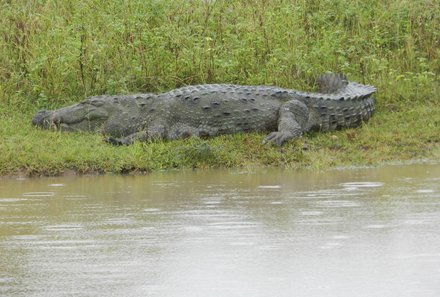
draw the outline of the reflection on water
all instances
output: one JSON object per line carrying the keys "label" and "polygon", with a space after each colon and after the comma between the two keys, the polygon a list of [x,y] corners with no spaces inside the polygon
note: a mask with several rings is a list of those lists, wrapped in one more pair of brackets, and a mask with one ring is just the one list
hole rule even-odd
{"label": "reflection on water", "polygon": [[241,171],[208,171],[152,174],[147,176],[109,176],[0,180],[0,296],[253,296],[440,296],[440,165],[412,165],[322,172],[303,171],[299,172],[278,169]]}

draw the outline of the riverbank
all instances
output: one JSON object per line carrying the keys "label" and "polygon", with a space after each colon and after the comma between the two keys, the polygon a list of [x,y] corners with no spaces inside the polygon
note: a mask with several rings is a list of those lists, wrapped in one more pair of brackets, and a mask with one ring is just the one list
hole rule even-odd
{"label": "riverbank", "polygon": [[[340,166],[361,166],[416,159],[440,159],[440,43],[440,9],[435,1],[412,1],[396,0],[385,3],[364,3],[345,0],[331,1],[306,1],[299,3],[284,1],[258,1],[251,3],[244,1],[131,1],[129,5],[116,1],[109,3],[89,0],[73,4],[69,1],[32,1],[0,4],[0,130],[0,175],[58,175],[67,173],[140,173],[175,168],[202,168],[264,166],[280,166],[292,168],[326,168]],[[31,118],[38,109],[65,106],[91,95],[163,91],[190,84],[226,82],[240,84],[274,85],[302,90],[311,90],[316,77],[325,71],[344,72],[351,80],[376,86],[376,113],[369,122],[359,128],[327,133],[308,134],[280,148],[261,144],[264,134],[227,135],[207,140],[194,139],[166,142],[140,143],[127,147],[114,147],[105,143],[102,136],[83,133],[63,133],[39,130],[30,125]]]}
{"label": "riverbank", "polygon": [[384,163],[417,159],[427,159],[438,160],[440,156],[440,135],[438,131],[440,115],[440,108],[435,106],[418,106],[407,111],[393,112],[379,110],[369,122],[360,128],[337,131],[333,133],[311,133],[282,147],[261,144],[264,134],[254,133],[222,136],[206,140],[196,138],[174,141],[147,143],[137,143],[131,146],[115,147],[104,142],[101,135],[82,133],[63,133],[36,129],[29,124],[31,114],[17,115],[2,118],[1,123],[3,140],[0,144],[0,175],[20,175],[34,176],[45,175],[113,173],[141,173],[174,168],[212,168],[227,167],[280,166],[290,168],[307,168],[322,169],[340,166],[354,166],[377,165]]}

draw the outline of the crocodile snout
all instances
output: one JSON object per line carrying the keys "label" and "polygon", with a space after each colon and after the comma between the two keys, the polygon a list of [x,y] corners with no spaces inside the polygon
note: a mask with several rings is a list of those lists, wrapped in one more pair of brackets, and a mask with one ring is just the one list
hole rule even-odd
{"label": "crocodile snout", "polygon": [[50,119],[53,113],[52,111],[44,110],[39,110],[35,115],[32,120],[32,124],[38,126],[47,128],[50,124]]}

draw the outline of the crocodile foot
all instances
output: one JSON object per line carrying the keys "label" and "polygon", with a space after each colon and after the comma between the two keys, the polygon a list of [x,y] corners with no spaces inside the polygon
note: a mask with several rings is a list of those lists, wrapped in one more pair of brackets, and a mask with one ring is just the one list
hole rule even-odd
{"label": "crocodile foot", "polygon": [[107,137],[105,140],[106,142],[116,146],[126,145],[130,144],[125,141],[123,140],[125,139],[111,137]]}
{"label": "crocodile foot", "polygon": [[263,140],[263,144],[272,143],[280,146],[282,145],[289,140],[300,136],[302,135],[295,135],[294,133],[288,132],[273,132],[266,136],[267,137]]}

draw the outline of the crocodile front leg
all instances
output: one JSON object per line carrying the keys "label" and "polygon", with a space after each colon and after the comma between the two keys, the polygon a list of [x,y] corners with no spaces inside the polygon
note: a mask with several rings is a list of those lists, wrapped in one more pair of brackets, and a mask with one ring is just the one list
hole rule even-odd
{"label": "crocodile front leg", "polygon": [[107,137],[105,141],[113,145],[128,145],[132,144],[136,141],[144,141],[148,140],[148,133],[145,131],[141,131],[129,135],[125,137],[118,138],[112,137]]}
{"label": "crocodile front leg", "polygon": [[114,145],[130,145],[137,141],[151,141],[161,139],[166,139],[166,130],[164,125],[156,124],[149,127],[146,131],[144,130],[131,134],[125,137],[118,138],[110,137],[107,138],[106,141],[107,142]]}
{"label": "crocodile front leg", "polygon": [[298,100],[291,100],[281,105],[279,113],[278,124],[278,131],[270,133],[263,141],[264,144],[268,143],[272,143],[276,144],[280,146],[287,141],[296,138],[300,137],[306,130],[307,123],[309,115],[309,110],[305,104]]}

